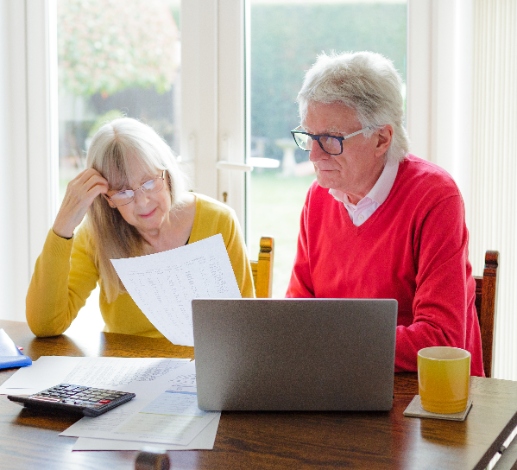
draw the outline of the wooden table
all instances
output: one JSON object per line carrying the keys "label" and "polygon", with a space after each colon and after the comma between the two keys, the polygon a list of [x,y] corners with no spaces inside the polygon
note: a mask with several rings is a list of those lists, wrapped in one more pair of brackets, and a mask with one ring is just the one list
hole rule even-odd
{"label": "wooden table", "polygon": [[[471,389],[473,405],[466,422],[458,422],[403,417],[403,412],[417,391],[416,374],[396,374],[395,379],[395,394],[393,408],[390,412],[278,412],[223,412],[213,451],[170,451],[169,455],[174,469],[299,469],[322,468],[471,469],[480,469],[486,466],[517,424],[517,382],[494,379],[472,378]],[[74,418],[42,416],[24,409],[0,395],[0,468],[4,469],[133,469],[137,451],[71,452],[75,439],[57,435],[74,422]],[[79,332],[46,339],[36,339],[24,323],[0,320],[0,324],[16,343],[24,347],[24,352],[34,359],[44,355],[135,357],[193,357],[193,348],[173,346],[169,341],[107,333],[83,334]],[[16,371],[11,369],[0,372],[0,384]]]}

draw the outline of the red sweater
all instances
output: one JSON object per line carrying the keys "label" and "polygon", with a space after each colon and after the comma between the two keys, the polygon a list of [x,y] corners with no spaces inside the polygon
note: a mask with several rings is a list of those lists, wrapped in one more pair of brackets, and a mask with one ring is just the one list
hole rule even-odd
{"label": "red sweater", "polygon": [[398,302],[395,371],[417,371],[417,351],[426,346],[447,345],[464,348],[471,352],[471,375],[483,376],[481,337],[475,306],[475,284],[468,259],[468,238],[462,197],[452,178],[442,168],[411,155],[400,163],[396,179],[387,199],[366,222],[359,226],[354,226],[345,206],[315,182],[308,191],[302,214],[296,259],[286,297],[363,298],[395,298]]}

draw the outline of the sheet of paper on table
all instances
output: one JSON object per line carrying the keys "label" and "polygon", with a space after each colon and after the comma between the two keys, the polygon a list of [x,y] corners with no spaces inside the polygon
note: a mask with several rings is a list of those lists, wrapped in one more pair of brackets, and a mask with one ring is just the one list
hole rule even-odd
{"label": "sheet of paper on table", "polygon": [[[152,444],[133,441],[125,441],[109,439],[105,439],[87,438],[79,437],[73,446],[72,451],[91,451],[114,450],[140,450]],[[217,413],[213,420],[187,445],[163,444],[157,444],[157,447],[164,448],[167,450],[212,450],[214,446],[216,436],[220,419],[220,413]]]}
{"label": "sheet of paper on table", "polygon": [[144,401],[140,400],[139,407],[133,407],[131,414],[123,411],[124,406],[119,407],[105,414],[95,418],[82,418],[60,434],[67,436],[134,441],[151,443],[187,445],[214,419],[221,414],[202,411],[197,406],[197,399],[195,383],[195,366],[193,362],[189,362],[169,375],[166,389],[162,388],[159,393]]}
{"label": "sheet of paper on table", "polygon": [[144,358],[81,357],[51,356],[42,356],[29,367],[20,369],[0,386],[0,394],[31,394],[60,383],[66,382],[95,387],[134,391],[127,388],[138,389],[142,392],[150,393],[157,388],[162,387],[158,392],[166,390],[169,371],[189,363],[190,359]]}
{"label": "sheet of paper on table", "polygon": [[197,298],[240,298],[241,295],[221,233],[208,238],[171,250],[145,256],[111,260],[124,286],[135,302],[157,329],[174,344],[190,346],[194,346],[193,337],[191,300]]}

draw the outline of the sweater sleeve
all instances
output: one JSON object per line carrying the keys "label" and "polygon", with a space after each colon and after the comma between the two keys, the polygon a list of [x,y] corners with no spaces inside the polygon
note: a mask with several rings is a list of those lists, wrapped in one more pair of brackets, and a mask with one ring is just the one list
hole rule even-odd
{"label": "sweater sleeve", "polygon": [[300,229],[297,244],[297,250],[295,260],[286,294],[286,298],[308,298],[315,297],[311,276],[308,243],[308,203],[310,191],[309,190],[302,212],[300,220]]}
{"label": "sweater sleeve", "polygon": [[416,358],[419,349],[432,345],[444,345],[467,348],[471,345],[466,344],[472,316],[469,312],[474,307],[473,302],[475,291],[474,281],[470,273],[471,268],[468,259],[468,233],[465,224],[464,208],[461,196],[457,195],[442,200],[429,211],[415,232],[413,245],[414,259],[417,264],[416,288],[413,303],[413,322],[409,325],[401,325],[397,327],[396,356],[395,367],[396,371],[416,371]]}
{"label": "sweater sleeve", "polygon": [[91,292],[95,287],[98,279],[98,273],[88,249],[87,237],[84,229],[80,228],[73,239],[65,239],[58,236],[51,229],[48,234],[42,251],[36,262],[26,299],[26,316],[28,324],[34,334],[40,337],[59,335],[65,331],[76,317],[79,311],[84,305]]}

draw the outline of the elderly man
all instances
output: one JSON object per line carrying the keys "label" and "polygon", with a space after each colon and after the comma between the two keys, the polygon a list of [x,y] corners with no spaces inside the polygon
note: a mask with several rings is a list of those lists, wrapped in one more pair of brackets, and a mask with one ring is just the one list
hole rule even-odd
{"label": "elderly man", "polygon": [[296,257],[286,297],[364,298],[395,298],[398,302],[398,322],[396,334],[395,371],[416,371],[418,350],[426,346],[446,345],[459,347],[471,351],[471,375],[483,376],[481,339],[475,306],[475,283],[468,258],[468,238],[462,197],[453,179],[440,167],[408,153],[408,139],[403,124],[403,103],[400,77],[390,60],[369,51],[329,56],[322,55],[308,72],[298,96],[301,126],[291,132],[299,147],[310,152],[317,179],[309,189],[302,213]]}

